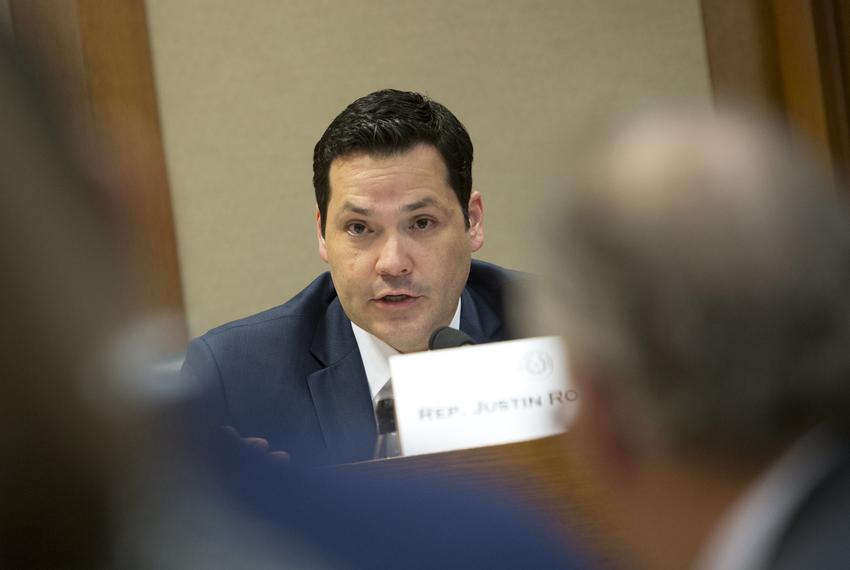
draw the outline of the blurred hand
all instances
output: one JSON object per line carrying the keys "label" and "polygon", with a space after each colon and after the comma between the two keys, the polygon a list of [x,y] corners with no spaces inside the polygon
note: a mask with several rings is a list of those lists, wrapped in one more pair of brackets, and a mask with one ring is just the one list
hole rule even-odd
{"label": "blurred hand", "polygon": [[278,450],[270,451],[270,447],[269,443],[266,439],[258,437],[244,437],[232,426],[227,425],[222,428],[228,437],[238,442],[245,447],[254,451],[265,455],[269,458],[277,462],[284,463],[289,463],[291,457],[287,452]]}

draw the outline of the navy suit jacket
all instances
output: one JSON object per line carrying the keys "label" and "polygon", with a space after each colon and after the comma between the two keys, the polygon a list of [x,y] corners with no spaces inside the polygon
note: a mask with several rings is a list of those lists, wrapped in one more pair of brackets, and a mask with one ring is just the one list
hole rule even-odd
{"label": "navy suit jacket", "polygon": [[[287,303],[252,316],[213,329],[190,343],[182,373],[189,381],[198,382],[207,387],[209,406],[222,424],[233,425],[243,437],[253,436],[266,438],[272,448],[289,452],[294,461],[318,464],[351,462],[371,458],[376,436],[376,426],[370,393],[363,364],[350,323],[341,306],[329,273],[324,273]],[[485,262],[473,261],[462,299],[460,329],[480,343],[511,339],[505,323],[504,310],[506,288],[522,275]]]}

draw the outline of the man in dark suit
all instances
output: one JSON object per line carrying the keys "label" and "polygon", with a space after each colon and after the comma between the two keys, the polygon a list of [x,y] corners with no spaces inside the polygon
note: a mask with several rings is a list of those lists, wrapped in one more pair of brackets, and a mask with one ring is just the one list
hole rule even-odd
{"label": "man in dark suit", "polygon": [[503,291],[514,275],[496,266],[471,260],[471,254],[483,246],[483,205],[480,193],[472,191],[473,144],[461,122],[444,106],[418,93],[382,90],[356,100],[332,121],[314,149],[314,184],[317,204],[316,225],[320,256],[331,268],[285,305],[215,329],[190,343],[183,374],[213,387],[214,405],[224,421],[256,444],[288,452],[295,460],[313,463],[347,462],[371,458],[376,435],[374,401],[389,380],[387,362],[389,355],[425,350],[432,331],[451,324],[483,343],[508,338],[503,322]]}
{"label": "man in dark suit", "polygon": [[799,568],[850,568],[850,449],[847,426],[850,410],[850,230],[845,194],[828,185],[784,129],[736,114],[658,113],[644,116],[624,128],[587,163],[587,174],[579,177],[556,221],[553,296],[547,311],[569,348],[572,380],[582,399],[570,433],[595,483],[601,486],[623,531],[612,535],[628,537],[626,552],[636,567],[723,570]]}

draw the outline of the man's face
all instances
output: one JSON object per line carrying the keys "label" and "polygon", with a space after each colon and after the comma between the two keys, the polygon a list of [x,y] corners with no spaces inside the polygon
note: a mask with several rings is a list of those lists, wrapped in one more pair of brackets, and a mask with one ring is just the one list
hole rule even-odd
{"label": "man's face", "polygon": [[426,349],[429,336],[435,329],[450,323],[468,276],[472,253],[483,245],[483,207],[480,195],[473,191],[469,204],[470,228],[466,228],[460,204],[448,181],[447,168],[440,154],[433,145],[421,144],[406,152],[388,156],[358,154],[337,158],[332,162],[329,173],[330,191],[325,236],[321,235],[321,218],[317,212],[317,227],[320,257],[329,264],[334,284],[345,312],[352,321],[401,352],[411,352]]}

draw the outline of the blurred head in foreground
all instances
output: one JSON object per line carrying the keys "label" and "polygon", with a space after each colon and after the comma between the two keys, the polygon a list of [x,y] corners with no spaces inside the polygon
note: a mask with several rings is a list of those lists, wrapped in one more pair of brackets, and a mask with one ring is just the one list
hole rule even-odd
{"label": "blurred head in foreground", "polygon": [[92,567],[108,522],[106,485],[115,474],[117,448],[113,445],[122,427],[92,413],[83,403],[84,372],[107,336],[117,328],[127,307],[121,291],[122,275],[106,204],[98,199],[62,144],[58,130],[45,113],[45,105],[6,46],[0,46],[0,246],[3,276],[0,282],[0,308],[4,332],[0,346],[2,394],[0,398],[0,521],[0,567]]}
{"label": "blurred head in foreground", "polygon": [[[279,552],[265,546],[282,542],[280,535],[251,551],[260,532],[243,518],[232,516],[211,493],[204,494],[207,472],[167,458],[168,452],[193,457],[170,415],[179,402],[153,398],[156,378],[146,368],[157,349],[150,336],[169,341],[174,331],[163,326],[149,333],[144,330],[149,321],[138,312],[131,285],[120,206],[108,192],[127,192],[127,188],[104,188],[94,182],[99,173],[74,157],[83,153],[67,144],[69,138],[33,79],[40,70],[22,63],[17,55],[0,42],[0,267],[0,309],[4,332],[0,344],[0,466],[0,568],[213,567],[249,567],[257,557],[276,560]],[[182,472],[192,482],[179,486]]]}
{"label": "blurred head in foreground", "polygon": [[[730,546],[717,537],[734,524],[726,508],[743,500],[812,429],[828,432],[832,441],[845,432],[843,424],[850,415],[850,224],[843,196],[826,183],[789,134],[776,124],[735,113],[667,113],[645,114],[617,131],[600,149],[568,192],[553,233],[556,328],[564,337],[582,406],[571,431],[591,468],[615,499],[643,562],[652,567],[686,567],[700,557],[702,563]],[[808,481],[789,485],[797,491],[791,512],[829,469],[821,460],[796,462],[822,466]],[[765,547],[759,556],[776,557],[778,552]]]}

